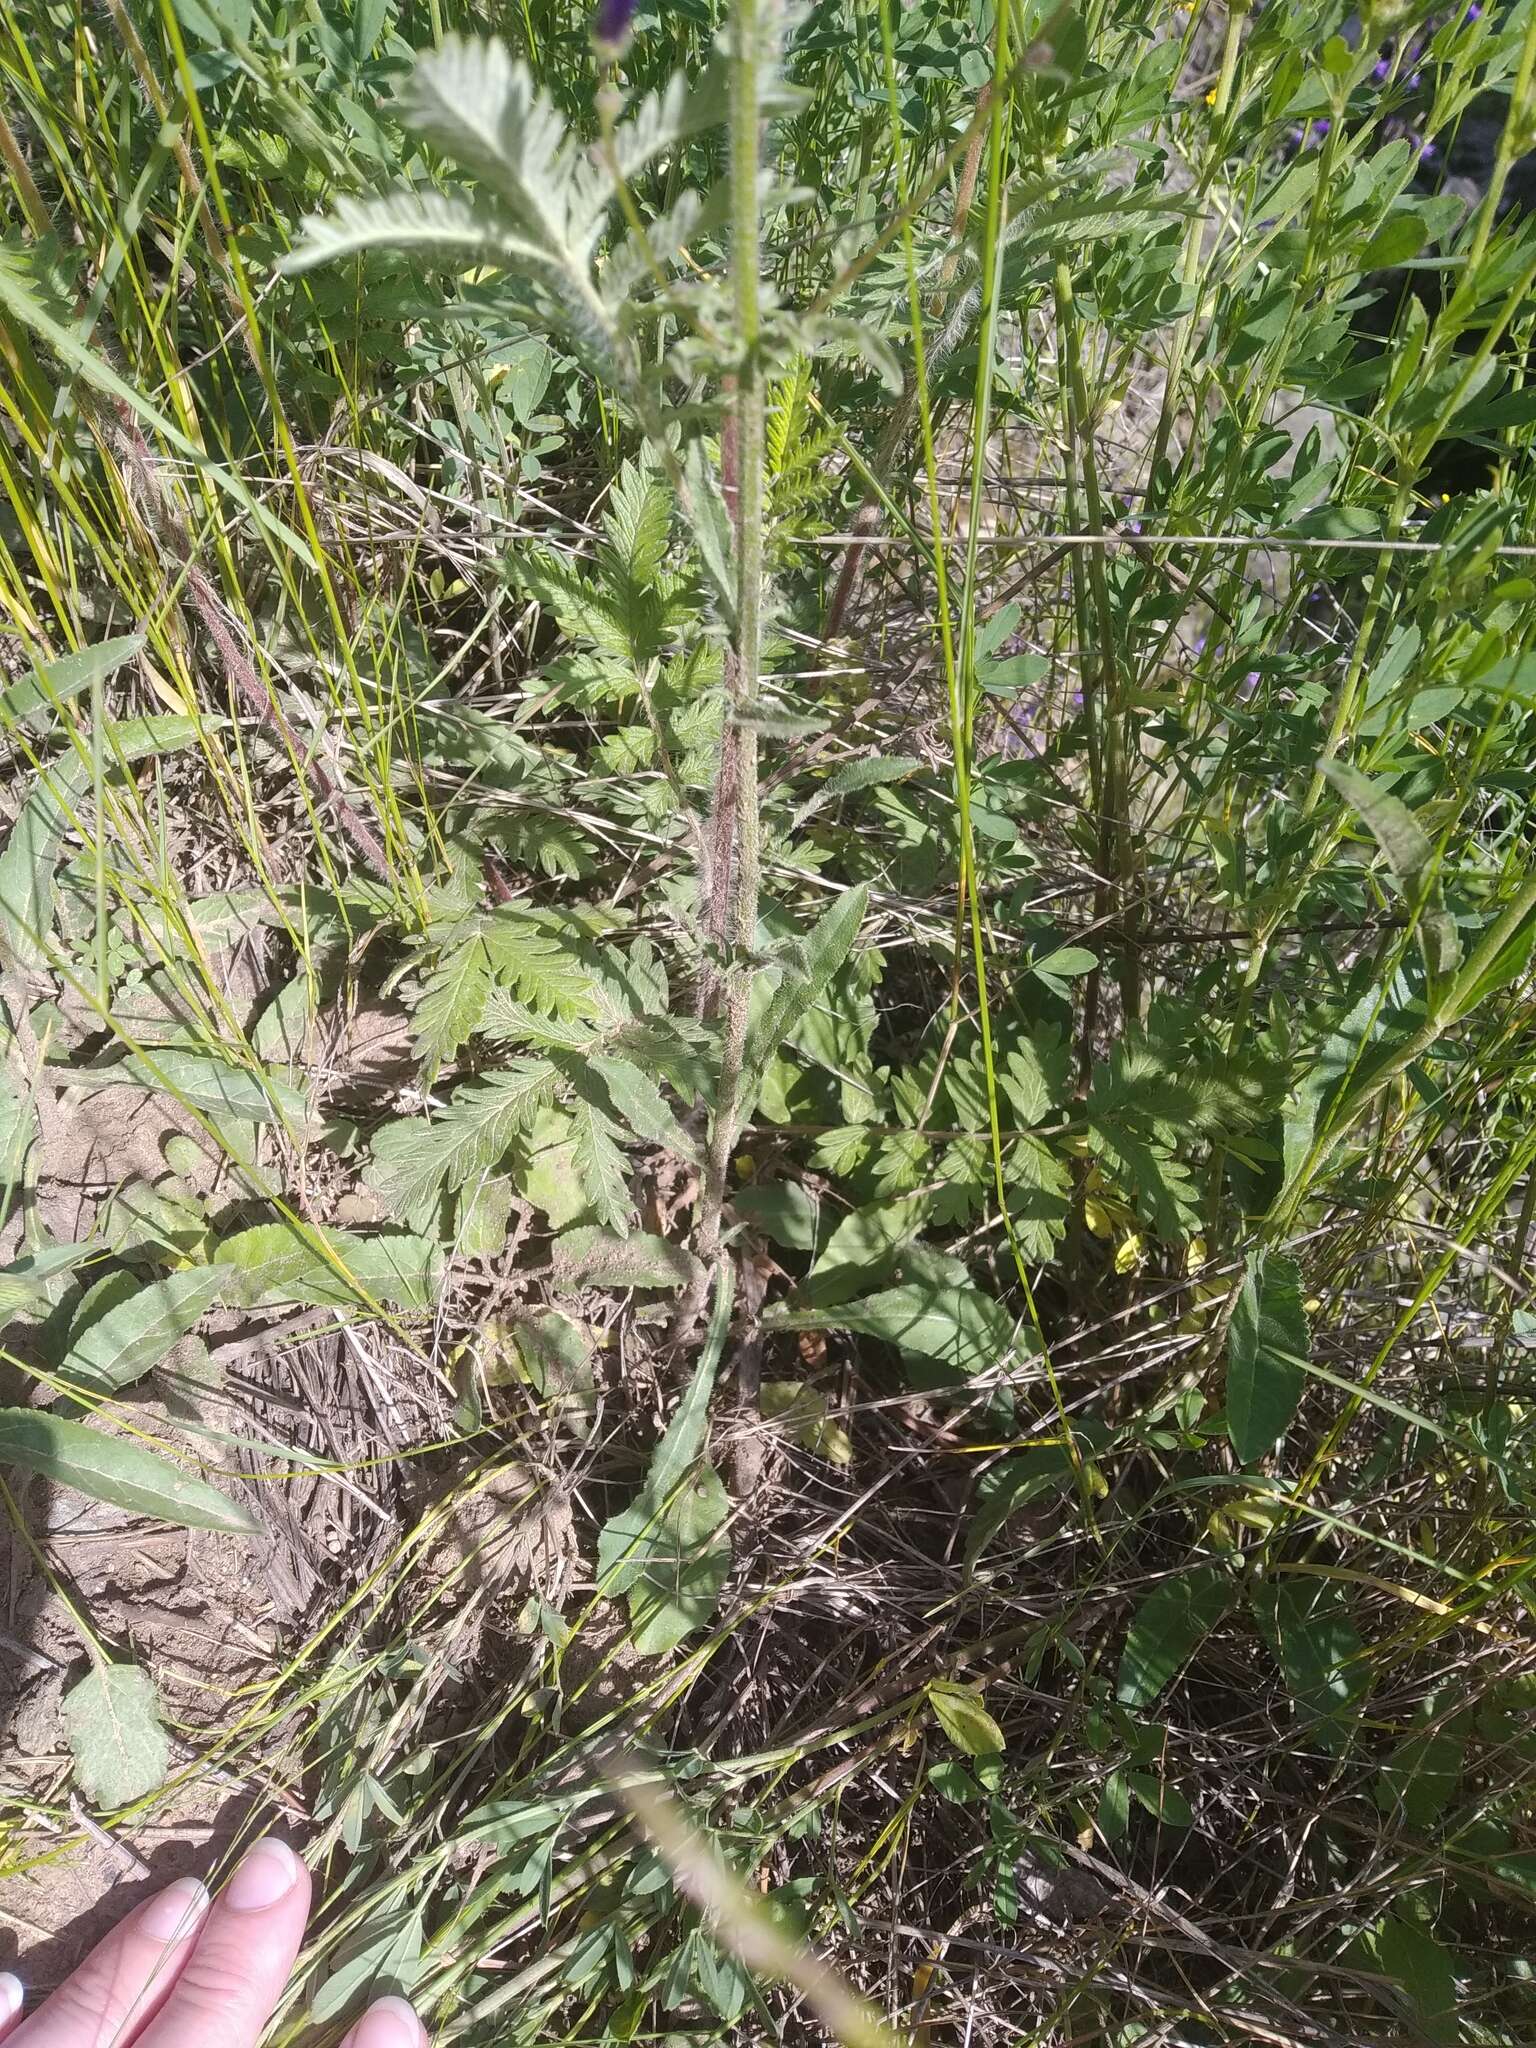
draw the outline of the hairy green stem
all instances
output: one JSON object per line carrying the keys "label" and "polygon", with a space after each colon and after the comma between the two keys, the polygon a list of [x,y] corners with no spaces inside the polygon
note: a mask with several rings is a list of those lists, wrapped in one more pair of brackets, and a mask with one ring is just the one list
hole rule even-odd
{"label": "hairy green stem", "polygon": [[758,739],[753,721],[760,685],[764,551],[765,415],[760,353],[760,50],[763,12],[758,0],[739,0],[735,11],[731,85],[731,175],[732,270],[738,350],[734,410],[736,473],[737,612],[733,659],[728,665],[727,729],[722,744],[720,776],[731,780],[718,794],[733,828],[724,1023],[719,1091],[706,1154],[698,1253],[706,1275],[718,1253],[730,1162],[742,1120],[746,1079],[744,1063],[759,898]]}

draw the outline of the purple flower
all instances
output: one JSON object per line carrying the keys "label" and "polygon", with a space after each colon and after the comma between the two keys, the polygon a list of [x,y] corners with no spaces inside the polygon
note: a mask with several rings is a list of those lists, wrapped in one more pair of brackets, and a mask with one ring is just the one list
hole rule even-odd
{"label": "purple flower", "polygon": [[592,36],[600,55],[610,60],[623,52],[630,39],[636,0],[598,0],[592,27]]}
{"label": "purple flower", "polygon": [[1422,81],[1422,73],[1416,70],[1408,76],[1406,83],[1409,89],[1417,89],[1420,85]]}
{"label": "purple flower", "polygon": [[1329,134],[1331,127],[1331,120],[1325,117],[1320,117],[1312,122],[1313,139],[1320,141]]}
{"label": "purple flower", "polygon": [[1391,67],[1389,59],[1383,57],[1377,61],[1373,67],[1372,76],[1378,82],[1384,81],[1389,74]]}
{"label": "purple flower", "polygon": [[1431,140],[1426,140],[1420,145],[1418,153],[1421,160],[1432,159],[1436,154],[1436,144]]}
{"label": "purple flower", "polygon": [[1259,671],[1249,671],[1245,675],[1238,687],[1237,694],[1239,701],[1246,702],[1252,695],[1260,680]]}
{"label": "purple flower", "polygon": [[1466,11],[1464,19],[1468,22],[1474,22],[1482,17],[1482,8],[1476,0],[1472,0]]}
{"label": "purple flower", "polygon": [[1134,535],[1139,535],[1142,530],[1142,524],[1139,518],[1128,522],[1126,531]]}

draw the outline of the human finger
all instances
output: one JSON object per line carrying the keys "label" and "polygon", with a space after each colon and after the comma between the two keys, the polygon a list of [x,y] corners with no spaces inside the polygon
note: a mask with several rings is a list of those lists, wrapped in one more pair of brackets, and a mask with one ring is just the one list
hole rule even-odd
{"label": "human finger", "polygon": [[7,2048],[126,2048],[163,2002],[188,1958],[208,1909],[209,1895],[200,1880],[185,1876],[155,1896],[119,1924],[33,2014],[14,2023],[21,2004],[13,2007],[11,2029],[3,2036]]}
{"label": "human finger", "polygon": [[427,2036],[412,2006],[398,1997],[386,1997],[375,2002],[346,2037],[341,2048],[427,2048]]}
{"label": "human finger", "polygon": [[24,1987],[20,1979],[11,1972],[0,1972],[0,2042],[11,2036],[19,2022],[25,1999]]}
{"label": "human finger", "polygon": [[214,1903],[197,1940],[154,2019],[133,2038],[138,2048],[253,2048],[288,1982],[303,1935],[310,1904],[310,1876],[295,1853],[277,1838],[267,1837],[252,1846]]}

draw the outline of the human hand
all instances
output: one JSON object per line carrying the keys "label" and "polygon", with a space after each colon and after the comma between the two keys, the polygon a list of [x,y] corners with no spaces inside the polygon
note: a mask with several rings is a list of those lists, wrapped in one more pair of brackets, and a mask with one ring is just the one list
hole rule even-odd
{"label": "human hand", "polygon": [[[0,1973],[0,2040],[6,2048],[238,2048],[253,2048],[279,2000],[301,1944],[310,1903],[310,1878],[299,1857],[274,1837],[254,1844],[214,1902],[197,1879],[181,1878],[126,1918],[34,2013],[22,2018],[23,1987],[15,1977]],[[409,2004],[388,1997],[373,2005],[348,2036],[342,2048],[427,2048],[427,2037]]]}

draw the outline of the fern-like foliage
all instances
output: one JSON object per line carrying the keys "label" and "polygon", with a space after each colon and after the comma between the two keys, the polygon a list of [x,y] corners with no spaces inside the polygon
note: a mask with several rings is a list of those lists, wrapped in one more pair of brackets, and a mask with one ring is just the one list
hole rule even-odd
{"label": "fern-like foliage", "polygon": [[[617,194],[611,169],[568,128],[559,110],[502,42],[449,35],[438,50],[421,55],[398,97],[403,124],[472,182],[475,196],[407,185],[379,198],[339,200],[328,216],[310,217],[283,267],[292,272],[367,249],[401,249],[421,255],[439,254],[457,268],[472,255],[533,287],[529,311],[565,347],[646,412],[649,368],[634,344],[634,283],[662,260],[651,242],[612,278],[599,280],[595,258]],[[621,176],[631,178],[682,141],[724,118],[727,103],[717,67],[694,89],[680,77],[636,109],[617,131],[614,154]]]}
{"label": "fern-like foliage", "polygon": [[576,1178],[594,1219],[615,1232],[626,1232],[633,1215],[624,1145],[639,1142],[693,1161],[698,1147],[660,1085],[666,1081],[687,1104],[711,1092],[713,1069],[706,1027],[669,1016],[667,978],[649,939],[638,938],[622,953],[602,940],[613,921],[607,914],[580,908],[534,916],[513,905],[480,914],[447,916],[421,949],[435,963],[419,982],[413,1012],[418,1049],[431,1076],[473,1037],[519,1049],[505,1073],[464,1084],[434,1116],[399,1119],[376,1133],[367,1180],[391,1211],[423,1228],[431,1226],[442,1198],[479,1185],[488,1175],[510,1172],[517,1182],[537,1126],[545,1152],[552,1142]]}
{"label": "fern-like foliage", "polygon": [[433,1119],[400,1119],[385,1126],[374,1138],[367,1181],[388,1210],[410,1221],[428,1216],[439,1197],[493,1172],[515,1139],[529,1130],[539,1110],[552,1101],[560,1075],[548,1060],[522,1058],[494,1076],[462,1088]]}
{"label": "fern-like foliage", "polygon": [[1093,1076],[1087,1107],[1089,1143],[1104,1172],[1165,1242],[1180,1242],[1196,1228],[1200,1206],[1193,1177],[1182,1157],[1193,1139],[1234,1145],[1276,1111],[1284,1085],[1283,1069],[1257,1052],[1232,1062],[1204,1021],[1190,1007],[1167,1002],[1154,1007],[1143,1030],[1119,1045]]}
{"label": "fern-like foliage", "polygon": [[[678,630],[696,621],[697,609],[684,578],[663,571],[672,533],[673,497],[665,483],[643,464],[625,461],[604,516],[605,541],[597,550],[591,574],[546,550],[526,550],[516,567],[520,582],[553,615],[570,638],[641,671],[657,660]],[[634,686],[628,679],[620,688],[626,691]]]}
{"label": "fern-like foliage", "polygon": [[594,978],[569,943],[531,915],[508,905],[470,917],[457,919],[434,942],[438,964],[423,978],[413,1011],[417,1054],[431,1074],[455,1055],[480,1028],[492,990],[498,988],[536,1014],[567,1020],[592,1016],[597,1006]]}
{"label": "fern-like foliage", "polygon": [[609,184],[569,133],[558,110],[499,39],[483,41],[450,34],[437,51],[420,56],[400,95],[400,116],[412,131],[434,146],[499,199],[517,225],[555,261],[581,271],[590,259],[610,198]]}

